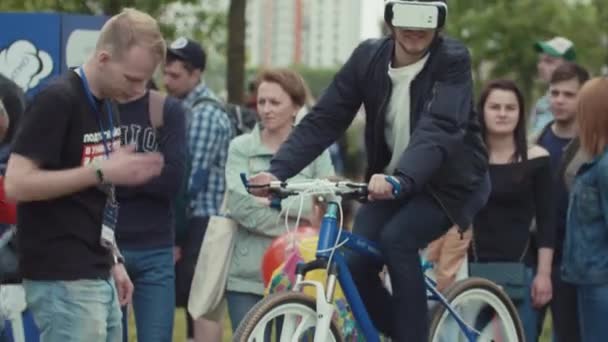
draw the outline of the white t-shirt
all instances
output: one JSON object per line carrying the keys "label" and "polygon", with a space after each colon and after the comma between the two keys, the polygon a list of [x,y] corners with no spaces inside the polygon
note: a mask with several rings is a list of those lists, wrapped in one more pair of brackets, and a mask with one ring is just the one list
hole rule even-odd
{"label": "white t-shirt", "polygon": [[384,172],[388,174],[393,173],[403,152],[406,148],[409,142],[410,136],[410,86],[415,77],[421,72],[429,56],[428,54],[420,60],[413,64],[398,68],[394,68],[389,64],[388,74],[392,83],[392,91],[385,123],[385,132],[386,142],[392,154],[391,160]]}

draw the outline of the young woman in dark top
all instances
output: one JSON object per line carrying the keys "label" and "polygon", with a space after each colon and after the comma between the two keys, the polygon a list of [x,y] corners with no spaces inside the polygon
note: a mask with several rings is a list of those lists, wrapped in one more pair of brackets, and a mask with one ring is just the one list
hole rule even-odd
{"label": "young woman in dark top", "polygon": [[[490,82],[482,92],[478,108],[483,135],[488,149],[492,190],[487,204],[476,216],[473,226],[473,240],[471,244],[469,260],[480,262],[523,262],[526,267],[526,273],[529,289],[528,296],[515,302],[524,326],[527,341],[536,341],[536,308],[546,304],[552,297],[551,268],[553,254],[554,230],[551,192],[552,188],[549,153],[537,145],[527,146],[523,96],[514,82],[507,80],[496,80]],[[530,229],[533,218],[536,218],[538,250],[534,250],[530,244],[531,233]]]}

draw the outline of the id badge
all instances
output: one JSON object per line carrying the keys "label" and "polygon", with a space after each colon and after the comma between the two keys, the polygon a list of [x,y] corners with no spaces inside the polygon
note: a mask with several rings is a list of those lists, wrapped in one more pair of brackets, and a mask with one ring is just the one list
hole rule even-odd
{"label": "id badge", "polygon": [[101,233],[100,242],[103,247],[109,250],[113,249],[115,245],[115,231],[117,223],[118,217],[119,206],[118,202],[111,198],[111,196],[107,199],[103,214],[102,226]]}

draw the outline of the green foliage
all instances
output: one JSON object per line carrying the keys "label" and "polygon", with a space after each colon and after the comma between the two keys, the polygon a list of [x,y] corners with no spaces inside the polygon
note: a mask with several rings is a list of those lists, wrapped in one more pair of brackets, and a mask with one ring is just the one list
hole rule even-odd
{"label": "green foliage", "polygon": [[[106,14],[111,15],[116,13],[125,7],[134,7],[147,12],[154,16],[161,14],[165,6],[174,1],[158,0],[3,0],[0,4],[0,10],[5,11],[48,11],[87,14]],[[183,0],[183,2],[194,2],[194,0]]]}
{"label": "green foliage", "polygon": [[64,11],[89,14],[90,10],[83,1],[70,1],[48,0],[4,0],[0,2],[0,11],[39,11],[43,12]]}
{"label": "green foliage", "polygon": [[326,68],[324,69],[312,68],[302,65],[298,65],[291,67],[295,70],[299,72],[307,83],[309,87],[314,98],[318,98],[321,94],[324,89],[328,86],[337,72],[339,68]]}
{"label": "green foliage", "polygon": [[560,0],[543,1],[531,0],[451,0],[447,30],[448,34],[462,39],[469,47],[472,53],[474,73],[477,90],[488,78],[507,77],[515,79],[521,87],[529,100],[537,96],[543,89],[535,85],[537,54],[533,48],[535,41],[548,39],[557,35],[565,36],[574,42],[578,57],[577,62],[589,69],[592,74],[597,74],[606,62],[606,48],[601,43],[606,31],[597,28],[606,27],[607,7],[604,0],[586,1]]}
{"label": "green foliage", "polygon": [[[339,67],[333,68],[311,68],[304,65],[294,65],[289,67],[298,72],[306,82],[310,89],[312,96],[317,99],[333,79],[334,75],[339,71]],[[255,68],[251,68],[246,71],[246,87],[248,82],[255,80],[256,75],[262,69]]]}

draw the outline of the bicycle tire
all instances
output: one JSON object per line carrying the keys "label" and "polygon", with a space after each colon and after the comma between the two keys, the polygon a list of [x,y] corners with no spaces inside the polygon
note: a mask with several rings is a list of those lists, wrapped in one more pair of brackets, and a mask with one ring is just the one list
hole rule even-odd
{"label": "bicycle tire", "polygon": [[[315,299],[302,293],[296,292],[282,292],[270,295],[259,302],[249,311],[240,324],[233,337],[233,341],[238,342],[246,342],[249,337],[254,331],[257,325],[264,316],[271,311],[285,304],[298,304],[306,306],[316,312],[316,303]],[[340,342],[344,342],[342,335],[334,319],[331,320],[330,330],[334,337],[335,341]]]}
{"label": "bicycle tire", "polygon": [[[506,293],[498,286],[494,283],[486,279],[473,277],[459,281],[451,286],[445,291],[444,295],[448,303],[452,303],[456,298],[471,290],[483,290],[488,292],[495,296],[507,309],[509,315],[515,327],[518,340],[513,342],[525,342],[523,327],[516,308]],[[436,305],[431,314],[431,321],[429,333],[429,342],[433,342],[435,336],[439,325],[443,316],[447,309],[443,304]]]}

